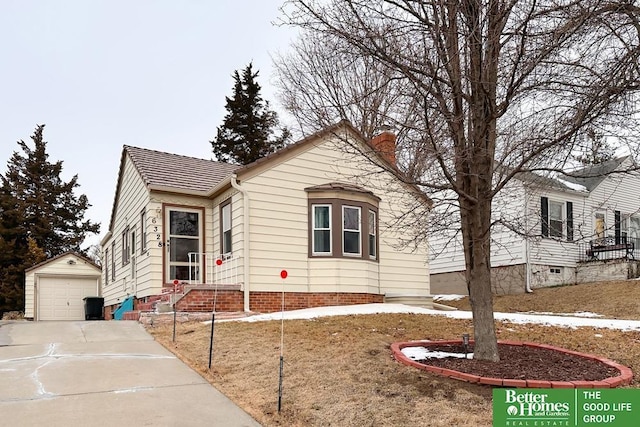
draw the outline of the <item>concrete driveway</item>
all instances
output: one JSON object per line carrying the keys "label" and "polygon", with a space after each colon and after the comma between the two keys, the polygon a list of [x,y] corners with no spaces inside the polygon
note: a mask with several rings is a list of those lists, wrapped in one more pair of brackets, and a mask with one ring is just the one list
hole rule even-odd
{"label": "concrete driveway", "polygon": [[257,422],[159,344],[137,322],[127,321],[72,322],[0,322],[0,417],[2,425],[11,426],[217,426],[260,426]]}

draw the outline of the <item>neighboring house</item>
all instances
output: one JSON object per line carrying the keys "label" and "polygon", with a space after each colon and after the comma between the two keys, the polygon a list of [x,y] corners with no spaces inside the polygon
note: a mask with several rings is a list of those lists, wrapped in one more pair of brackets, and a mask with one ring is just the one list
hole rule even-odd
{"label": "neighboring house", "polygon": [[[348,122],[342,122],[249,165],[239,166],[127,146],[123,149],[115,198],[108,232],[101,242],[104,262],[103,277],[106,315],[127,297],[134,297],[136,308],[149,308],[159,295],[177,292],[177,309],[187,311],[211,311],[215,299],[216,311],[253,311],[264,312],[280,310],[282,290],[286,291],[286,309],[294,309],[315,306],[383,302],[385,295],[414,295],[429,301],[430,295],[427,247],[400,247],[405,234],[396,216],[403,208],[428,212],[429,200],[415,187],[406,185],[380,166],[388,168],[395,160],[395,136],[385,132],[368,144]],[[376,166],[364,154],[353,149],[354,145],[370,152],[377,146]],[[289,276],[283,280],[279,275],[286,269]]]}
{"label": "neighboring house", "polygon": [[84,298],[90,296],[100,296],[101,290],[101,268],[89,259],[75,252],[67,252],[45,261],[25,271],[25,318],[36,320],[85,320]]}
{"label": "neighboring house", "polygon": [[[531,174],[522,174],[510,184],[509,188],[501,192],[494,202],[493,218],[515,226],[520,235],[497,223],[492,230],[492,285],[495,293],[517,293],[548,286],[630,278],[640,274],[636,260],[640,258],[640,177],[637,173],[614,173],[628,169],[632,165],[630,157],[622,157],[576,171],[561,178],[545,178]],[[432,253],[430,261],[432,293],[467,293],[464,271],[464,256],[461,240],[450,235],[440,234],[430,236]]]}

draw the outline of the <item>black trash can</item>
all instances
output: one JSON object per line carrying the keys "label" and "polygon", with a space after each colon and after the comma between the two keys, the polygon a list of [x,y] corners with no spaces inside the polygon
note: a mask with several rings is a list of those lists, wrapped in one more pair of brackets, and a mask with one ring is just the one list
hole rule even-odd
{"label": "black trash can", "polygon": [[85,320],[104,320],[104,298],[102,297],[90,296],[83,298],[84,303],[85,315]]}

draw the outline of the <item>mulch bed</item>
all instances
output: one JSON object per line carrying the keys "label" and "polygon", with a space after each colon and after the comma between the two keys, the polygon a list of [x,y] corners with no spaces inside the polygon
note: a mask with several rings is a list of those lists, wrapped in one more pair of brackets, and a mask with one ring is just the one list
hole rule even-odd
{"label": "mulch bed", "polygon": [[[559,381],[597,381],[619,375],[618,370],[599,361],[562,352],[543,348],[535,347],[498,344],[500,362],[495,362],[449,357],[440,359],[432,358],[416,361],[424,364],[458,371],[483,377],[536,380]],[[430,351],[439,351],[464,354],[464,349],[462,345],[428,346]],[[471,344],[468,351],[474,351]]]}

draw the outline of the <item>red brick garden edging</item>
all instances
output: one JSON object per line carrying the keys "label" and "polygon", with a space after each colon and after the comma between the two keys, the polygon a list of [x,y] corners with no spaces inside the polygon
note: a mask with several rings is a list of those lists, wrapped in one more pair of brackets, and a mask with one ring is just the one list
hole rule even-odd
{"label": "red brick garden edging", "polygon": [[484,377],[429,365],[412,360],[404,355],[401,350],[408,347],[425,347],[452,344],[461,344],[461,340],[450,340],[448,341],[424,341],[393,343],[391,347],[394,358],[401,363],[444,376],[468,382],[495,386],[529,388],[613,388],[624,385],[628,385],[632,381],[633,375],[631,369],[606,358],[578,352],[549,345],[515,341],[498,341],[499,344],[507,345],[537,347],[552,350],[590,359],[596,360],[618,370],[620,375],[599,381],[567,381],[516,380],[518,379]]}

